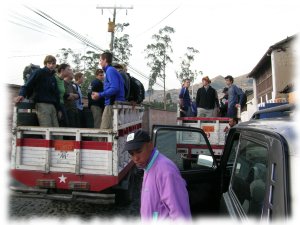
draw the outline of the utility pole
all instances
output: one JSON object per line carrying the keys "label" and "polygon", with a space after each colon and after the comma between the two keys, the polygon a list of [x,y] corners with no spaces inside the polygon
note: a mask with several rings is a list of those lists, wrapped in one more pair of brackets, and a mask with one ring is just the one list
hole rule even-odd
{"label": "utility pole", "polygon": [[[126,16],[127,14],[127,10],[129,9],[133,9],[133,6],[128,7],[118,6],[97,6],[96,9],[101,9],[102,11],[102,15],[103,13],[103,9],[113,9],[113,15],[112,26],[112,30],[110,31],[109,29],[109,32],[111,32],[111,40],[110,45],[110,50],[112,54],[113,52],[114,42],[114,38],[116,17],[116,10],[119,9],[126,9]],[[109,23],[111,23],[110,19],[109,18]]]}

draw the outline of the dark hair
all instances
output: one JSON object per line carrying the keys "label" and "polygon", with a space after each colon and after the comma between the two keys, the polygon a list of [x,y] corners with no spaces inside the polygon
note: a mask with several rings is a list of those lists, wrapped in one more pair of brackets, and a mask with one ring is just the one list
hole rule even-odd
{"label": "dark hair", "polygon": [[55,57],[51,55],[47,55],[44,60],[44,64],[46,67],[47,63],[56,63],[56,58]]}
{"label": "dark hair", "polygon": [[112,63],[112,57],[113,59],[112,53],[108,52],[103,52],[105,53],[102,53],[100,57],[101,57],[102,60],[106,59],[106,61],[110,66]]}
{"label": "dark hair", "polygon": [[101,69],[97,69],[95,73],[95,77],[96,76],[101,73],[101,74],[105,72]]}
{"label": "dark hair", "polygon": [[235,118],[232,118],[235,123],[238,124],[238,118],[234,117]]}
{"label": "dark hair", "polygon": [[124,69],[122,65],[118,63],[112,63],[112,66],[117,69],[123,70]]}
{"label": "dark hair", "polygon": [[231,81],[233,84],[234,80],[234,79],[231,75],[227,75],[224,79],[226,80],[227,79]]}
{"label": "dark hair", "polygon": [[184,82],[192,80],[189,78],[187,78],[182,81]]}
{"label": "dark hair", "polygon": [[75,81],[79,80],[83,75],[84,74],[80,72],[76,72],[78,73],[74,73],[76,74],[74,75]]}
{"label": "dark hair", "polygon": [[57,72],[59,73],[62,71],[60,70],[64,70],[68,67],[70,67],[70,65],[65,63],[62,64],[58,65],[57,66]]}

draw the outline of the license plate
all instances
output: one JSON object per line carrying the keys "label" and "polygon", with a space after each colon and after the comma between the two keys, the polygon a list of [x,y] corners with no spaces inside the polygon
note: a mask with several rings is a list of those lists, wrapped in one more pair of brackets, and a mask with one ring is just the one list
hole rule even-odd
{"label": "license plate", "polygon": [[214,132],[214,126],[202,126],[202,130],[205,132]]}
{"label": "license plate", "polygon": [[56,151],[74,151],[75,147],[75,141],[63,140],[55,140],[54,143],[54,147]]}

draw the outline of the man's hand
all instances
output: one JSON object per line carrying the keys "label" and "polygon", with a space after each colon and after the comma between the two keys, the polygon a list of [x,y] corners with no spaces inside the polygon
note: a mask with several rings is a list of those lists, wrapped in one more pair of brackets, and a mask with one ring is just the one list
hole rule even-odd
{"label": "man's hand", "polygon": [[18,96],[17,98],[16,96],[15,102],[18,103],[23,101],[24,99],[24,97],[22,96]]}
{"label": "man's hand", "polygon": [[230,129],[226,126],[223,131],[226,132]]}
{"label": "man's hand", "polygon": [[79,95],[78,94],[70,93],[68,98],[66,99],[71,100],[75,100],[79,98]]}
{"label": "man's hand", "polygon": [[236,104],[235,107],[238,108],[240,107],[240,104]]}
{"label": "man's hand", "polygon": [[97,92],[92,92],[91,97],[93,100],[98,100],[100,97],[99,93]]}
{"label": "man's hand", "polygon": [[62,111],[58,111],[57,116],[60,121],[62,118]]}

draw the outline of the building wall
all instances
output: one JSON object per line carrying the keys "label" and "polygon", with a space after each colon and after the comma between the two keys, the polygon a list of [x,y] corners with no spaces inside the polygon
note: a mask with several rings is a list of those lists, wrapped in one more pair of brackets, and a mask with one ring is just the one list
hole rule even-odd
{"label": "building wall", "polygon": [[143,117],[142,125],[142,129],[143,129],[151,133],[152,131],[152,127],[154,124],[167,125],[176,125],[177,123],[177,112],[161,110],[157,109],[152,109],[148,107],[150,106],[145,106],[145,109]]}
{"label": "building wall", "polygon": [[260,71],[260,73],[255,80],[257,81],[253,84],[256,84],[257,98],[257,103],[266,102],[267,100],[272,98],[273,85],[272,84],[272,71],[271,66],[269,66],[264,69]]}
{"label": "building wall", "polygon": [[280,98],[288,98],[287,94],[282,94],[278,92],[282,90],[287,86],[287,85],[292,83],[295,78],[296,59],[294,49],[292,46],[284,46],[285,50],[286,51],[277,50],[273,51],[272,54],[272,66],[273,76],[275,80],[275,84],[273,90],[273,99]]}

